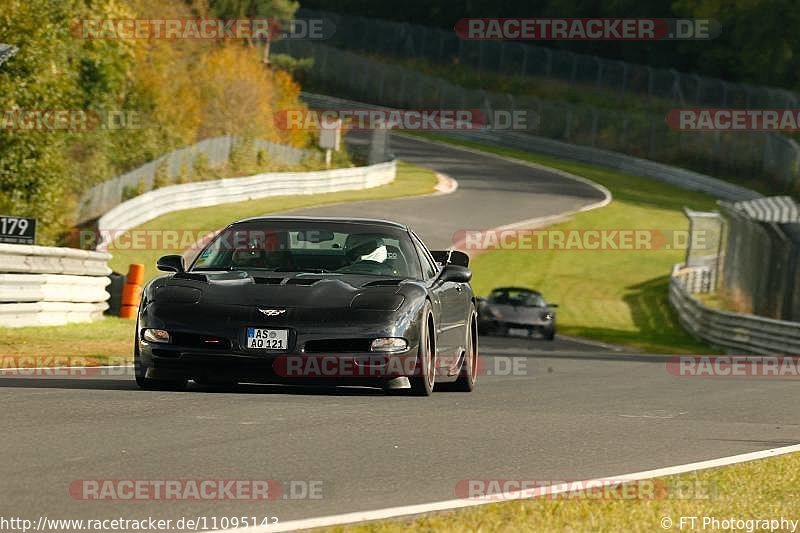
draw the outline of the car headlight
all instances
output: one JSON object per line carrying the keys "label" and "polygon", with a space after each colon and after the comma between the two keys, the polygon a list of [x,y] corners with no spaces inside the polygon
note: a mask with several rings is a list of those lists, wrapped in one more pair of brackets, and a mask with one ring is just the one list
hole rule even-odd
{"label": "car headlight", "polygon": [[494,309],[489,308],[488,310],[487,308],[487,314],[488,314],[490,318],[499,320],[503,318],[502,313]]}
{"label": "car headlight", "polygon": [[170,335],[168,331],[159,329],[145,329],[143,332],[142,337],[145,341],[155,343],[170,343]]}
{"label": "car headlight", "polygon": [[547,312],[545,314],[544,312],[543,319],[546,320],[552,320],[554,317],[553,313]]}
{"label": "car headlight", "polygon": [[371,346],[371,351],[376,352],[394,352],[405,351],[408,347],[407,341],[403,338],[377,338],[372,341]]}

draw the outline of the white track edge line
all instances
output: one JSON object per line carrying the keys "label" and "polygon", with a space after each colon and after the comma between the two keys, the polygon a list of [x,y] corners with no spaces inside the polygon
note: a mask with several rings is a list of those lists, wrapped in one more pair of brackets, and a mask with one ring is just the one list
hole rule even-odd
{"label": "white track edge line", "polygon": [[479,506],[496,503],[571,492],[568,485],[587,486],[614,486],[624,482],[638,481],[725,466],[789,454],[800,451],[800,444],[792,445],[703,461],[616,476],[612,476],[522,491],[514,491],[500,494],[487,501],[479,499],[459,499],[357,512],[295,520],[266,526],[226,529],[215,531],[229,533],[266,533],[301,530],[408,516],[440,511]]}
{"label": "white track edge line", "polygon": [[589,210],[607,205],[612,199],[611,193],[606,187],[587,178],[558,169],[541,164],[526,160],[498,154],[449,142],[423,138],[403,133],[394,132],[392,133],[403,138],[452,148],[474,154],[490,157],[552,173],[593,187],[600,191],[605,197],[603,205],[595,206],[590,204],[568,214]]}

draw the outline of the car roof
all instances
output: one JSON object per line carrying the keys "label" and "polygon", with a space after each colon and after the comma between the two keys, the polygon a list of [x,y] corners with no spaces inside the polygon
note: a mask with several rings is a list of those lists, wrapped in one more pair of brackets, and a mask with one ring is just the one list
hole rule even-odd
{"label": "car roof", "polygon": [[262,216],[260,217],[252,217],[236,221],[231,224],[232,225],[255,222],[290,222],[294,221],[307,222],[319,222],[348,223],[379,226],[385,226],[402,229],[408,231],[408,225],[397,222],[387,220],[366,218],[350,217],[340,217],[328,216],[324,217],[316,216]]}
{"label": "car roof", "polygon": [[538,295],[542,295],[539,291],[532,289],[524,287],[515,287],[498,287],[494,288],[491,292],[502,291],[523,291],[533,293]]}

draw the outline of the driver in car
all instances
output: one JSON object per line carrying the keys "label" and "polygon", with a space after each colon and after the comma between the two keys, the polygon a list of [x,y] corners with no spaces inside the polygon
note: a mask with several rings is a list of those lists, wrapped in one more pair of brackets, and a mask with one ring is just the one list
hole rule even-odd
{"label": "driver in car", "polygon": [[372,274],[392,274],[392,268],[386,264],[388,253],[386,246],[382,238],[363,234],[354,234],[347,237],[345,244],[345,257],[348,264],[343,268],[349,272],[361,271]]}

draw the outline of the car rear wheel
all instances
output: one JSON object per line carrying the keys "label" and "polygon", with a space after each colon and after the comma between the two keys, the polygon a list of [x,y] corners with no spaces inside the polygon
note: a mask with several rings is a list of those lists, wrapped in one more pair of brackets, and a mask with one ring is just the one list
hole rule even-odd
{"label": "car rear wheel", "polygon": [[423,320],[420,326],[420,340],[418,353],[414,375],[409,379],[411,387],[410,394],[418,396],[429,396],[434,389],[436,368],[435,347],[433,339],[434,329],[431,325],[433,320],[429,304],[426,304],[422,314]]}

